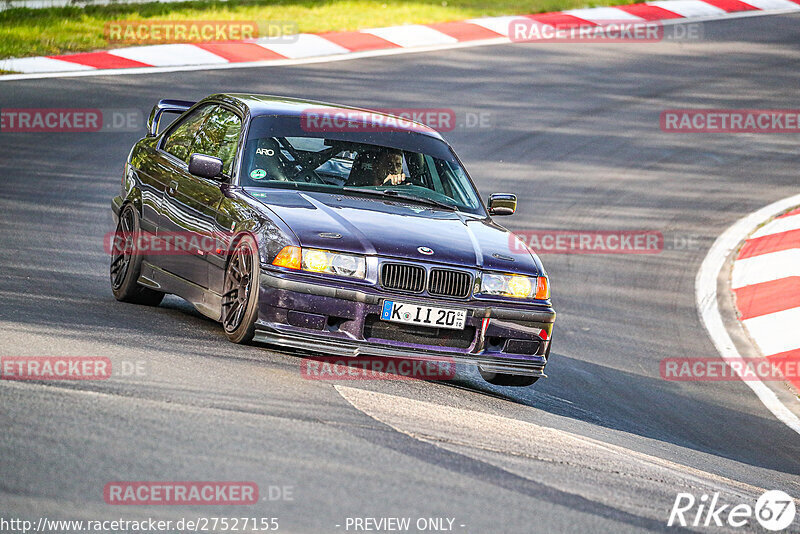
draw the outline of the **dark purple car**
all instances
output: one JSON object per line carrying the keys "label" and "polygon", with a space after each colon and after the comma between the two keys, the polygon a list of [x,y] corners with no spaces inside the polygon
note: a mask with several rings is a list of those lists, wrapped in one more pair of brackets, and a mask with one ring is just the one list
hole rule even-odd
{"label": "dark purple car", "polygon": [[[484,379],[498,385],[530,385],[542,376],[549,354],[555,313],[551,305],[548,279],[540,260],[491,216],[514,214],[517,198],[510,194],[491,194],[487,210],[457,156],[438,133],[422,125],[380,113],[288,98],[220,93],[196,103],[163,99],[155,106],[149,120],[147,136],[135,144],[125,166],[121,194],[111,201],[117,228],[112,245],[111,284],[117,300],[156,306],[167,292],[189,300],[201,313],[221,322],[229,339],[239,344],[253,340],[330,355],[425,359],[447,358],[477,364]],[[180,115],[160,132],[163,113]]]}

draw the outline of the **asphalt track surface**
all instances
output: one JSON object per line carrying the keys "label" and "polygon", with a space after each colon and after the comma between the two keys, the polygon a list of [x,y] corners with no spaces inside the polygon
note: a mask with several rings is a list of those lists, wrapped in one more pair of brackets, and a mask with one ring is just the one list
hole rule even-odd
{"label": "asphalt track surface", "polygon": [[[466,113],[489,113],[492,128],[457,128],[447,134],[483,193],[513,191],[521,197],[519,214],[501,221],[513,229],[644,229],[664,232],[669,249],[655,255],[542,255],[551,277],[558,318],[548,378],[527,389],[491,387],[465,366],[452,383],[408,381],[333,382],[305,380],[299,373],[299,358],[263,347],[230,345],[219,327],[173,296],[156,309],[117,303],[110,293],[102,235],[112,230],[109,199],[117,193],[123,161],[139,133],[5,133],[0,135],[0,353],[4,355],[85,355],[144,362],[145,376],[55,384],[0,381],[0,517],[86,519],[223,516],[278,517],[284,532],[345,532],[346,517],[450,517],[457,532],[567,532],[663,530],[677,492],[720,492],[723,502],[753,502],[765,488],[800,494],[800,438],[776,420],[741,382],[668,382],[659,377],[659,360],[676,356],[717,356],[698,319],[694,301],[694,276],[712,240],[739,217],[798,191],[798,136],[783,134],[667,134],[659,131],[659,111],[672,108],[795,108],[800,57],[800,16],[757,17],[707,23],[702,42],[629,45],[548,44],[490,46],[301,66],[0,82],[1,107],[150,108],[159,97],[198,99],[213,92],[230,91],[290,95],[369,107],[450,107],[463,119]],[[244,480],[257,482],[266,498],[268,486],[292,486],[292,500],[265,501],[250,507],[115,507],[104,504],[101,490],[108,481]],[[692,235],[699,244],[689,250],[672,250],[669,239]]]}

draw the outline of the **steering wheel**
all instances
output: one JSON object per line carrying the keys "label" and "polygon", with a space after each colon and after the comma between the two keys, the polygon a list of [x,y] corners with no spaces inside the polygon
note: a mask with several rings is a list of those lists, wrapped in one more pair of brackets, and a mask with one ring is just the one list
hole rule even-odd
{"label": "steering wheel", "polygon": [[384,186],[390,186],[394,187],[401,186],[407,186],[412,185],[412,183],[409,177],[405,175],[405,180],[397,184],[393,184],[389,175],[386,179],[385,178],[381,185]]}

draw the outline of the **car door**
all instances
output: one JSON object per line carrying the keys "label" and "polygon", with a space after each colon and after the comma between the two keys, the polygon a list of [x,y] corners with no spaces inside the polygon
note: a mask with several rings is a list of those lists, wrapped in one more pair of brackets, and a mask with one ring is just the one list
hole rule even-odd
{"label": "car door", "polygon": [[[163,269],[208,289],[208,254],[213,251],[213,233],[217,211],[223,195],[220,187],[231,171],[241,130],[241,118],[234,112],[220,105],[213,104],[197,109],[197,120],[186,124],[184,129],[180,124],[164,141],[164,152],[171,161],[173,178],[169,181],[164,192],[158,233],[165,238],[174,237],[172,244],[176,252],[164,256]],[[191,175],[188,171],[188,161],[193,153],[198,153],[218,157],[223,160],[223,176],[219,179],[209,179]]]}

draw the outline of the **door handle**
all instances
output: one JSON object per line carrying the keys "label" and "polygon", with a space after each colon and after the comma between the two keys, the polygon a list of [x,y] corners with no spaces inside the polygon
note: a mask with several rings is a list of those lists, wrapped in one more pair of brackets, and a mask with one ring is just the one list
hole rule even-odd
{"label": "door handle", "polygon": [[169,185],[168,192],[169,194],[173,194],[177,191],[179,184],[177,181],[171,181]]}

